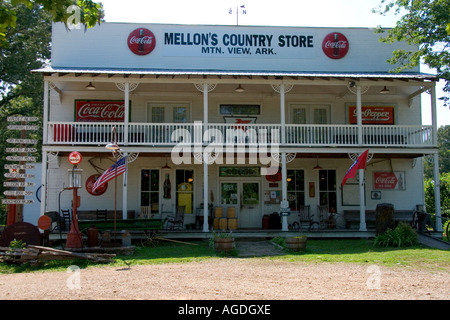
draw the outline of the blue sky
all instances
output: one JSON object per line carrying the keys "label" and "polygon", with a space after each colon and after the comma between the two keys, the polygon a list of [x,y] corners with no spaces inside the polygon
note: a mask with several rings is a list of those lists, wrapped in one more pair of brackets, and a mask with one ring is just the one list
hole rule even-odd
{"label": "blue sky", "polygon": [[[372,8],[377,8],[382,0],[285,0],[270,1],[266,0],[167,0],[162,1],[146,0],[98,0],[104,4],[106,22],[122,22],[186,24],[236,25],[238,20],[239,25],[290,26],[319,27],[361,27],[374,28],[379,25],[383,27],[393,27],[399,17],[390,12],[386,17],[372,12]],[[443,106],[442,102],[438,100],[437,108],[438,112],[438,126],[450,124],[450,109]],[[430,97],[426,93],[422,95],[423,110],[422,117],[422,124],[431,124]],[[443,82],[437,85],[437,95],[442,97],[442,90]],[[238,16],[236,14],[236,7],[245,6],[245,15],[240,8]],[[423,66],[421,72],[434,73]]]}

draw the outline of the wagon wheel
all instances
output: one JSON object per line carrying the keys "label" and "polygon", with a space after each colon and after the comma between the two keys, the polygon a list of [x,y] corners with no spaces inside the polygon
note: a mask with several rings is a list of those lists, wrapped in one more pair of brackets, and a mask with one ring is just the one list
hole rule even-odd
{"label": "wagon wheel", "polygon": [[156,236],[157,233],[156,230],[144,230],[143,236],[141,239],[141,245],[143,246],[154,247],[158,245],[159,241],[159,240]]}

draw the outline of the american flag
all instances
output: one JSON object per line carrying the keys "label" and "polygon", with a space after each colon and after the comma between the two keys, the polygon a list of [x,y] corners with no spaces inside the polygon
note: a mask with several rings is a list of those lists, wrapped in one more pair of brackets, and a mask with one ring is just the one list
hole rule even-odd
{"label": "american flag", "polygon": [[[92,190],[93,192],[102,185],[107,182],[111,180],[115,177],[116,171],[116,164],[113,164],[110,168],[101,175],[95,182]],[[127,156],[126,156],[117,161],[117,176],[118,176],[126,171],[127,161]]]}

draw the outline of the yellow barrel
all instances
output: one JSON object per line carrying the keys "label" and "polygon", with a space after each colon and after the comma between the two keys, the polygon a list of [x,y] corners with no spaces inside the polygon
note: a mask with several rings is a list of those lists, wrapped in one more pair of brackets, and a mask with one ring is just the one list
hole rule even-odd
{"label": "yellow barrel", "polygon": [[236,218],[236,208],[234,207],[228,207],[227,210],[227,218]]}
{"label": "yellow barrel", "polygon": [[220,219],[218,218],[214,218],[213,223],[213,229],[218,230],[219,228],[219,221]]}
{"label": "yellow barrel", "polygon": [[228,221],[228,229],[231,230],[236,230],[238,225],[238,219],[236,218],[229,218]]}
{"label": "yellow barrel", "polygon": [[219,229],[224,230],[226,230],[228,226],[227,219],[225,218],[220,218],[219,221]]}
{"label": "yellow barrel", "polygon": [[221,207],[216,207],[215,210],[215,218],[219,218],[223,217],[223,208]]}

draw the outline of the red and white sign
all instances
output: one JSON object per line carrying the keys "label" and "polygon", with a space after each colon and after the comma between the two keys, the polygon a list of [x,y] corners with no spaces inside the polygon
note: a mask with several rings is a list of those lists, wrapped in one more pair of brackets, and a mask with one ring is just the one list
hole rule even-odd
{"label": "red and white sign", "polygon": [[[391,125],[395,124],[395,117],[394,119],[395,111],[395,106],[361,106],[362,114],[362,124],[372,124]],[[349,116],[348,122],[351,124],[357,124],[357,113],[356,106],[348,106],[348,118]]]}
{"label": "red and white sign", "polygon": [[106,182],[98,187],[94,192],[93,189],[93,188],[95,181],[102,175],[98,174],[93,174],[95,175],[91,175],[86,181],[85,186],[88,193],[92,195],[97,196],[104,194],[108,187],[108,183]]}
{"label": "red and white sign", "polygon": [[347,53],[349,49],[349,42],[345,36],[342,33],[334,32],[327,35],[324,39],[322,43],[322,47],[323,51],[329,58],[334,59],[340,59],[344,57]]}
{"label": "red and white sign", "polygon": [[98,100],[75,100],[75,121],[80,122],[124,122],[124,112],[125,110],[124,101],[110,101],[106,100],[102,101]]}
{"label": "red and white sign", "polygon": [[405,172],[374,172],[374,189],[404,190],[405,190],[406,186],[404,175],[405,175]]}
{"label": "red and white sign", "polygon": [[129,49],[136,55],[146,55],[150,53],[154,50],[156,44],[156,40],[154,34],[149,30],[145,28],[138,28],[131,32],[127,40]]}
{"label": "red and white sign", "polygon": [[81,162],[82,158],[81,154],[79,152],[73,151],[75,152],[71,152],[68,157],[69,162],[73,165],[77,165]]}

